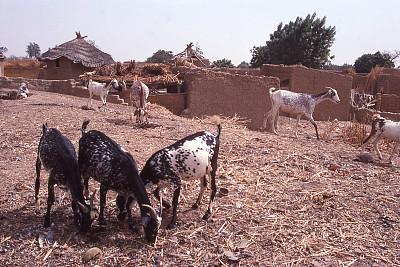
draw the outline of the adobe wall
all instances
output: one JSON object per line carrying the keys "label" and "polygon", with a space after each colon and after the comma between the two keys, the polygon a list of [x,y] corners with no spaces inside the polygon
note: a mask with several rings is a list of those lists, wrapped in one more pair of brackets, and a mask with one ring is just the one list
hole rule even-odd
{"label": "adobe wall", "polygon": [[74,79],[78,79],[80,74],[81,75],[87,71],[91,71],[95,68],[88,68],[84,66],[80,63],[74,63],[70,60],[64,57],[60,57],[62,58],[59,58],[59,67],[56,67],[56,61],[54,60],[46,60],[47,67],[41,71],[43,71],[43,78],[49,80],[61,80]]}
{"label": "adobe wall", "polygon": [[260,73],[261,75],[277,77],[280,79],[280,87],[286,87],[290,88],[291,86],[291,81],[294,69],[294,66],[278,65],[269,64],[265,64],[260,67]]}
{"label": "adobe wall", "polygon": [[383,92],[386,94],[393,94],[399,96],[400,96],[400,76],[393,75],[389,74],[380,74],[378,78],[377,84],[377,88],[378,92],[383,88]]}
{"label": "adobe wall", "polygon": [[328,89],[324,87],[331,87],[337,90],[341,101],[339,105],[330,101],[324,101],[317,105],[313,114],[314,120],[332,120],[336,118],[339,120],[347,120],[349,117],[349,111],[350,95],[353,79],[349,76],[327,71],[312,69],[299,65],[286,66],[284,65],[272,65],[268,64],[261,67],[261,74],[278,77],[281,81],[281,87],[285,87],[294,92],[299,92],[312,94],[316,94],[324,92]]}
{"label": "adobe wall", "polygon": [[396,68],[384,68],[382,72],[382,73],[387,74],[398,76],[400,76],[400,69],[398,68],[394,69]]}
{"label": "adobe wall", "polygon": [[386,112],[399,113],[400,113],[400,96],[395,95],[391,94],[382,94],[381,97],[381,102],[380,111]]}
{"label": "adobe wall", "polygon": [[259,76],[261,75],[260,68],[212,68],[213,71],[225,72],[228,73],[233,74],[248,75]]}
{"label": "adobe wall", "polygon": [[269,87],[279,87],[279,79],[275,77],[256,76],[232,74],[207,70],[192,70],[184,75],[184,82],[187,87],[187,103],[190,116],[221,115],[231,117],[237,115],[242,118],[248,120],[247,127],[251,129],[259,129],[262,125],[264,114],[271,109],[271,104],[269,98]]}

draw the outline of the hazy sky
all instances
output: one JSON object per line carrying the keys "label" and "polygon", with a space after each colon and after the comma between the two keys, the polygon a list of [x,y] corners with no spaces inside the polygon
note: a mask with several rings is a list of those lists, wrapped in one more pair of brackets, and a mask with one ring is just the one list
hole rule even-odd
{"label": "hazy sky", "polygon": [[[366,0],[315,1],[309,0],[296,1],[216,0],[212,1],[172,0],[167,1],[155,0],[138,1],[72,0],[65,1],[49,0],[34,1],[30,0],[0,0],[1,5],[0,22],[0,45],[8,48],[7,56],[26,56],[26,48],[30,41],[39,44],[42,52],[75,38],[75,31],[80,31],[82,35],[88,35],[87,40],[93,40],[101,50],[112,55],[114,61],[125,61],[129,60],[144,61],[159,49],[171,51],[175,54],[183,51],[189,42],[198,43],[205,57],[213,61],[224,58],[230,59],[236,65],[243,61],[250,62],[252,47],[264,45],[281,21],[285,24],[295,20],[297,16],[304,18],[309,14],[316,12],[318,18],[326,17],[326,26],[336,26],[335,40],[330,55],[334,55],[333,64],[353,64],[357,58],[366,53],[400,50],[400,0],[388,0],[384,1]],[[398,59],[396,66],[400,64]]]}

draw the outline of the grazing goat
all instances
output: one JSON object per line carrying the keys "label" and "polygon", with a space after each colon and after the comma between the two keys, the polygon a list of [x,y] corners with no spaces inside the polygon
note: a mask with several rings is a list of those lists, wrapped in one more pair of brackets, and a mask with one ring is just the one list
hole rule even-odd
{"label": "grazing goat", "polygon": [[136,106],[136,110],[134,112],[134,116],[136,116],[136,123],[142,124],[146,119],[146,124],[148,121],[148,112],[146,109],[147,106],[146,101],[149,95],[149,88],[142,82],[138,80],[134,81],[130,89],[130,95],[132,106]]}
{"label": "grazing goat", "polygon": [[363,153],[366,146],[370,141],[375,138],[374,147],[377,152],[379,159],[382,160],[382,156],[380,151],[377,145],[381,138],[385,138],[393,140],[397,142],[389,159],[390,165],[394,156],[400,144],[400,122],[396,122],[383,118],[378,114],[374,114],[372,121],[372,127],[370,135],[362,142],[362,148],[361,153]]}
{"label": "grazing goat", "polygon": [[92,222],[98,214],[93,208],[93,195],[90,202],[90,207],[85,203],[84,199],[82,181],[79,170],[78,160],[75,152],[74,145],[55,128],[48,129],[46,123],[43,126],[43,134],[40,140],[38,150],[38,154],[36,162],[36,174],[37,174],[35,186],[36,213],[40,213],[40,202],[38,197],[40,185],[40,178],[41,164],[50,173],[48,181],[48,190],[47,211],[45,216],[44,227],[48,227],[51,225],[50,220],[50,213],[51,207],[54,201],[54,185],[57,184],[63,188],[69,190],[72,198],[72,207],[74,214],[75,225],[81,232],[85,232],[89,230]]}
{"label": "grazing goat", "polygon": [[285,90],[277,90],[274,88],[270,88],[270,96],[272,104],[272,108],[264,117],[263,127],[265,130],[267,120],[272,117],[272,131],[276,134],[277,123],[279,112],[279,110],[288,113],[297,115],[297,119],[295,131],[295,137],[298,138],[297,132],[298,124],[301,117],[304,114],[307,118],[313,125],[315,127],[317,139],[320,140],[317,127],[312,115],[317,104],[325,100],[329,100],[333,102],[340,103],[340,100],[336,90],[327,86],[328,91],[318,94],[313,94],[297,93]]}
{"label": "grazing goat", "polygon": [[[207,211],[203,217],[205,221],[212,215],[212,206],[216,192],[216,185],[215,178],[217,167],[217,161],[220,142],[219,138],[221,130],[221,125],[217,117],[218,132],[216,136],[207,132],[199,132],[182,139],[171,145],[154,153],[147,161],[140,175],[145,184],[156,184],[158,185],[154,193],[155,197],[160,199],[160,187],[165,186],[164,182],[169,182],[173,184],[174,191],[173,196],[173,212],[172,219],[168,227],[170,229],[175,227],[177,216],[177,208],[181,187],[181,180],[200,180],[200,192],[196,202],[192,208],[197,208],[201,203],[205,189],[207,185],[206,175],[211,176],[211,194],[209,206]],[[167,201],[160,201],[168,210],[170,205]]]}
{"label": "grazing goat", "polygon": [[[131,231],[137,232],[137,228],[134,226],[131,213],[132,202],[136,199],[140,208],[143,226],[146,238],[149,242],[154,243],[157,235],[158,229],[161,223],[161,219],[156,212],[150,205],[150,201],[143,182],[140,177],[136,163],[131,154],[124,150],[121,146],[101,132],[94,130],[86,132],[86,128],[89,122],[88,120],[83,122],[82,129],[82,136],[79,142],[79,149],[78,160],[81,173],[84,180],[85,188],[87,191],[89,178],[92,177],[101,184],[100,189],[100,205],[99,224],[105,224],[104,213],[103,215],[107,191],[110,189],[118,193],[117,202],[121,212],[126,208],[129,221],[129,227]],[[119,214],[118,219],[123,220],[126,214]],[[120,202],[124,199],[124,203]]]}
{"label": "grazing goat", "polygon": [[17,95],[17,99],[23,99],[28,97],[29,90],[28,89],[26,83],[21,83],[21,85],[18,90]]}
{"label": "grazing goat", "polygon": [[126,89],[125,81],[119,82],[114,78],[108,83],[100,83],[92,81],[90,78],[87,84],[87,87],[89,91],[90,96],[89,97],[87,106],[90,108],[92,107],[92,101],[93,95],[97,95],[100,96],[103,106],[107,105],[106,104],[106,99],[111,88],[112,87],[117,90],[120,91],[125,87]]}

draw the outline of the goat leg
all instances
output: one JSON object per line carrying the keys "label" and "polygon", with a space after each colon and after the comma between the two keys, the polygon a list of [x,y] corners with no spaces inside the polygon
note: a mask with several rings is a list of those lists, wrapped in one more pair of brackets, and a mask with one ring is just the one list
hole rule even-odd
{"label": "goat leg", "polygon": [[178,179],[174,182],[174,186],[173,203],[173,212],[172,219],[170,223],[167,227],[167,229],[171,229],[175,228],[177,217],[177,209],[178,203],[181,187],[181,183],[180,179]]}
{"label": "goat leg", "polygon": [[35,211],[38,215],[40,212],[40,201],[38,197],[40,185],[40,178],[41,162],[39,157],[37,157],[36,166],[36,173],[37,175],[35,185],[35,200],[36,204],[35,209]]}
{"label": "goat leg", "polygon": [[99,220],[99,224],[102,225],[106,225],[106,223],[104,217],[104,208],[106,201],[106,196],[108,189],[108,187],[103,184],[101,184],[100,189],[100,207]]}
{"label": "goat leg", "polygon": [[50,173],[50,175],[48,183],[48,192],[47,207],[47,211],[45,216],[44,227],[44,228],[51,227],[50,216],[51,207],[54,201],[54,173]]}
{"label": "goat leg", "polygon": [[[154,191],[153,193],[156,198],[160,201],[160,187],[157,187]],[[170,207],[171,206],[169,202],[164,199],[162,199],[162,205],[168,210]]]}
{"label": "goat leg", "polygon": [[206,176],[203,176],[200,180],[200,190],[198,198],[194,205],[193,204],[192,209],[197,209],[201,203],[204,193],[205,190],[207,186],[207,181]]}

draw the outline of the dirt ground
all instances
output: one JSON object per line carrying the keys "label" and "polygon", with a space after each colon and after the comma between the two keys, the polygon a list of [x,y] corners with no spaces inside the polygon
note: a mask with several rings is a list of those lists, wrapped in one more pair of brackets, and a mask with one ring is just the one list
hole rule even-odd
{"label": "dirt ground", "polygon": [[[35,161],[43,123],[47,122],[50,127],[57,127],[77,148],[83,119],[91,119],[88,130],[94,129],[102,131],[120,144],[133,155],[140,169],[152,153],[190,134],[204,130],[216,133],[216,127],[207,118],[202,120],[175,116],[163,107],[151,105],[149,127],[137,127],[130,119],[130,108],[121,105],[107,104],[107,109],[84,110],[87,99],[32,90],[32,95],[25,100],[0,100],[1,124],[0,143],[0,266],[9,266],[231,266],[386,266],[400,265],[400,206],[400,161],[397,154],[392,166],[386,163],[393,146],[382,148],[384,161],[380,162],[373,153],[375,161],[367,164],[351,160],[360,152],[360,147],[343,141],[342,130],[347,123],[340,121],[328,140],[316,141],[313,125],[301,120],[298,140],[291,136],[296,120],[280,117],[278,135],[247,130],[234,118],[222,118],[221,146],[217,176],[217,189],[224,188],[229,190],[228,196],[217,194],[213,216],[207,222],[201,219],[207,208],[210,190],[206,191],[202,206],[196,210],[191,209],[199,191],[199,181],[184,183],[178,211],[177,228],[166,231],[166,226],[171,218],[171,213],[166,213],[156,244],[152,246],[145,242],[142,228],[139,235],[130,232],[126,221],[121,223],[116,219],[115,193],[109,191],[105,213],[107,226],[99,226],[96,221],[88,234],[78,234],[74,228],[69,195],[56,187],[56,200],[51,213],[52,225],[48,230],[42,227],[47,197],[47,173],[42,169],[40,195],[42,206],[41,214],[35,214],[34,206]],[[86,250],[97,246],[102,252],[86,264],[81,260]],[[140,218],[137,205],[132,209],[135,222],[140,229]],[[99,189],[99,185],[92,180],[90,190]],[[327,123],[317,122],[322,133]],[[94,204],[99,205],[99,193]],[[159,203],[152,197],[153,206]],[[100,101],[94,101],[96,107]]]}

